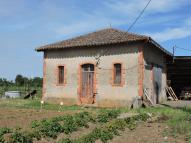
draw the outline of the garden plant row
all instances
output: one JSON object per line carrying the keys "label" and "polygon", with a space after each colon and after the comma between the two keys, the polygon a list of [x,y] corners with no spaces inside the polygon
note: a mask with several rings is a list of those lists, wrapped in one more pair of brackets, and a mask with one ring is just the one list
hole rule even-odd
{"label": "garden plant row", "polygon": [[120,132],[118,131],[123,131],[126,129],[124,128],[129,128],[131,130],[135,129],[138,122],[146,121],[149,117],[147,114],[143,113],[132,117],[121,119],[115,119],[110,122],[108,122],[104,124],[100,127],[97,128],[97,127],[90,133],[77,139],[73,140],[72,140],[68,138],[64,139],[59,143],[93,143],[97,140],[101,140],[103,143],[107,143],[106,142],[113,139],[114,135],[120,135]]}
{"label": "garden plant row", "polygon": [[[101,123],[105,123],[111,120],[116,118],[120,113],[120,111],[118,110],[104,110],[100,112],[94,117],[88,112],[85,112],[77,113],[73,115],[66,115],[50,118],[52,119],[47,119],[39,120],[41,121],[36,120],[31,123],[31,131],[25,131],[21,129],[17,129],[1,128],[0,131],[0,142],[3,143],[32,143],[34,139],[40,140],[42,138],[46,137],[55,138],[61,133],[69,134],[73,132],[78,130],[78,128],[82,127],[89,128],[88,123],[90,122],[97,123],[95,122]],[[9,139],[5,138],[6,135],[9,135]]]}

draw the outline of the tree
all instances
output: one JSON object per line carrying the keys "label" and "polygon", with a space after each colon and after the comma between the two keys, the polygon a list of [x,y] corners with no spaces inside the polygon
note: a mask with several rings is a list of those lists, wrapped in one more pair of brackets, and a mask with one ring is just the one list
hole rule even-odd
{"label": "tree", "polygon": [[21,75],[17,75],[15,79],[15,82],[17,86],[23,86],[25,82],[25,80],[23,76]]}
{"label": "tree", "polygon": [[15,84],[11,81],[8,81],[8,80],[4,78],[0,78],[0,86],[8,86],[13,85]]}
{"label": "tree", "polygon": [[34,77],[31,82],[32,86],[37,87],[41,87],[42,85],[42,83],[43,79],[39,77]]}

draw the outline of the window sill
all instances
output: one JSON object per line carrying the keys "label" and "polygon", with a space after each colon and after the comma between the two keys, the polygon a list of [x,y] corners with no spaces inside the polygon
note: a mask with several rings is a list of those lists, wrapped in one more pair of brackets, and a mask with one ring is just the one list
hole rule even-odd
{"label": "window sill", "polygon": [[56,84],[56,86],[66,86],[66,83],[62,84]]}
{"label": "window sill", "polygon": [[122,82],[121,84],[112,84],[112,86],[121,87],[123,86]]}

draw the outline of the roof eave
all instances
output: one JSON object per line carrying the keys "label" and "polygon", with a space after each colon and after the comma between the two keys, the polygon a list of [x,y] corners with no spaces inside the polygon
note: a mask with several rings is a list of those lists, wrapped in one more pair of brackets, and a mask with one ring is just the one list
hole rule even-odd
{"label": "roof eave", "polygon": [[166,54],[172,57],[173,57],[173,54],[164,48],[150,37],[149,38],[149,42],[156,46],[158,48]]}
{"label": "roof eave", "polygon": [[113,43],[106,43],[91,45],[87,45],[73,46],[69,47],[71,46],[66,47],[58,46],[60,47],[50,48],[49,45],[47,45],[40,47],[36,48],[35,51],[40,52],[42,52],[48,50],[53,50],[66,49],[70,48],[85,47],[95,47],[107,45],[111,45],[120,44],[127,43],[138,42],[146,40],[144,39],[140,39],[138,40],[124,41],[123,42]]}

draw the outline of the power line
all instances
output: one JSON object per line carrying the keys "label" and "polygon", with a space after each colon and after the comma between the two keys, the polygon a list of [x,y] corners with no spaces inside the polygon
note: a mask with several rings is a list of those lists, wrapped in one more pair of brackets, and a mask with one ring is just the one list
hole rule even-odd
{"label": "power line", "polygon": [[145,7],[144,8],[135,20],[130,26],[127,31],[129,32],[131,28],[135,25],[138,20],[142,15],[145,11],[146,9],[149,5],[151,1],[152,0],[149,0]]}
{"label": "power line", "polygon": [[180,49],[187,51],[190,51],[191,53],[191,50],[189,49],[179,47],[175,46],[175,48]]}
{"label": "power line", "polygon": [[[127,31],[128,33],[130,31],[139,19],[141,17],[145,11],[147,7],[148,7],[152,0],[149,0],[145,7],[143,9],[134,21],[129,27]],[[99,66],[100,60],[101,55],[107,52],[107,50],[103,51],[101,51],[101,53],[96,57],[95,58],[97,62],[97,66],[98,64]],[[173,56],[175,53],[175,49],[181,49],[186,51],[190,51],[191,53],[191,50],[190,49],[182,48],[176,46],[174,47],[173,48]],[[105,69],[101,68],[104,70],[108,70],[109,69]],[[128,70],[127,68],[126,70]],[[111,25],[110,26],[111,28]]]}
{"label": "power line", "polygon": [[[136,23],[145,11],[149,4],[150,4],[151,0],[149,0],[145,7],[143,9],[135,20],[130,26],[127,31],[129,32],[130,30]],[[100,58],[102,55],[103,54],[107,52],[107,48],[106,50],[100,52],[100,54],[98,54],[95,58],[97,62],[96,61],[96,66],[98,66],[100,62]]]}

